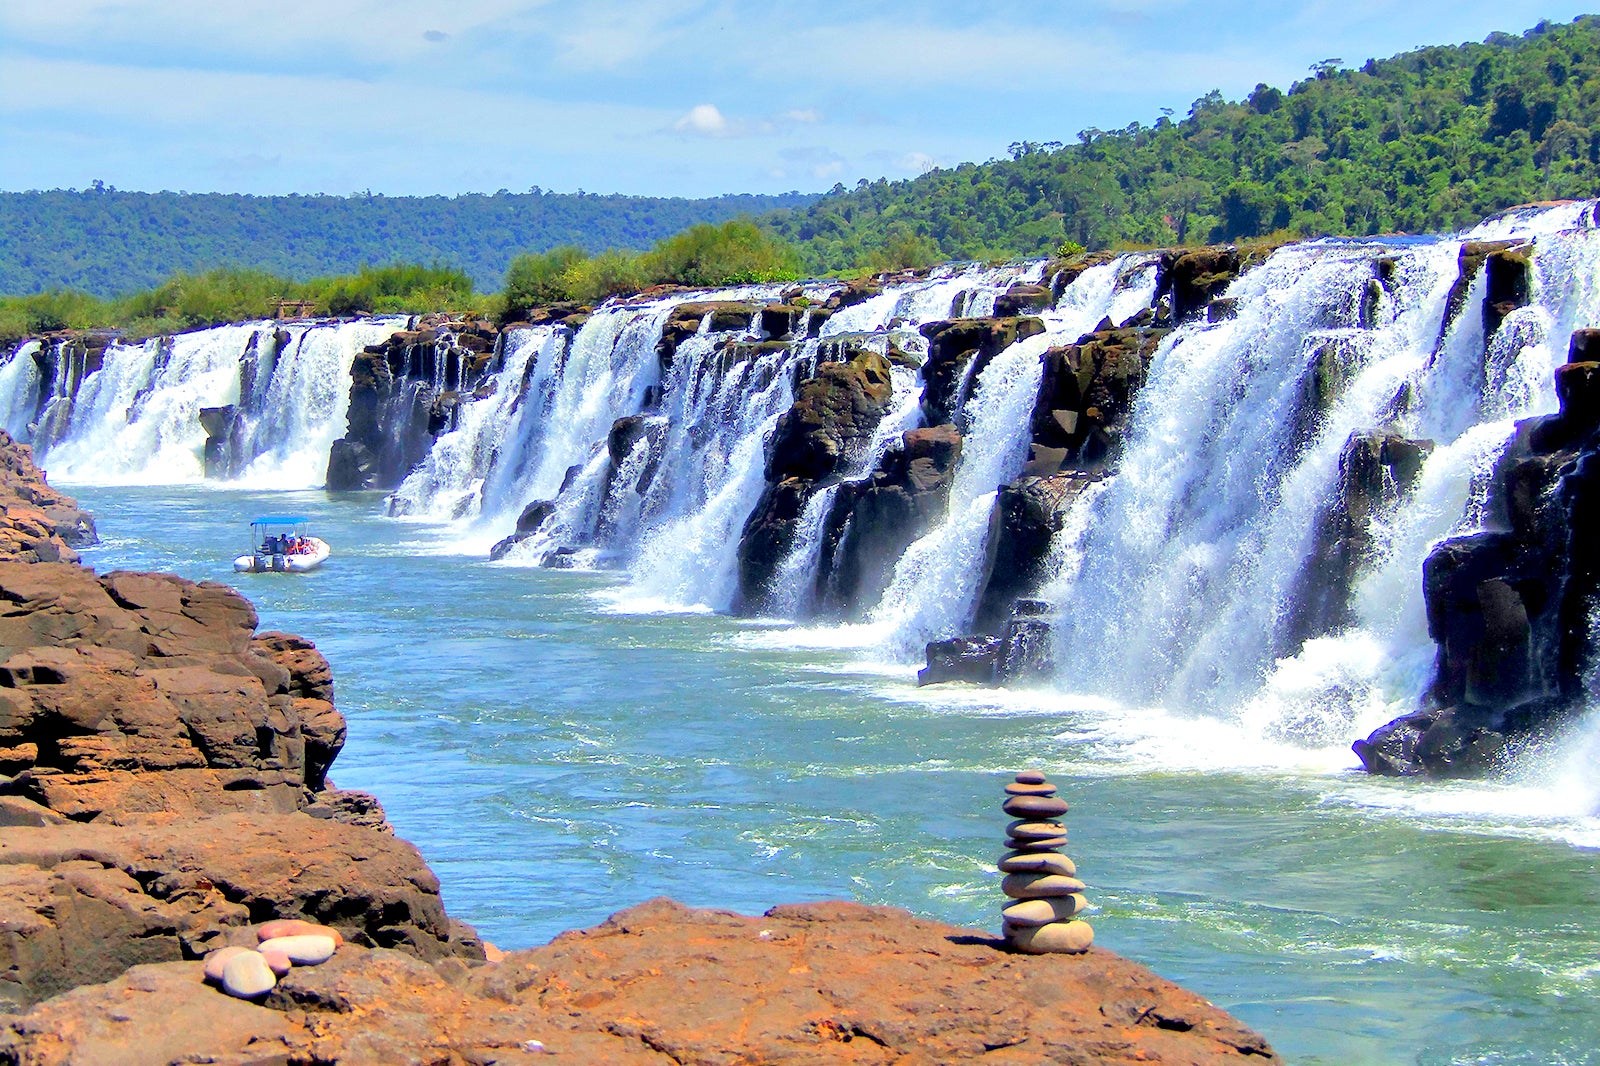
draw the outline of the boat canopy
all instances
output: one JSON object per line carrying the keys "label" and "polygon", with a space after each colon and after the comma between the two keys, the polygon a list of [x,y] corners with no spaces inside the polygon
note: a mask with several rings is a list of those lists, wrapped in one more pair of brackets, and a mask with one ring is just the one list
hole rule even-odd
{"label": "boat canopy", "polygon": [[304,516],[263,516],[252,519],[251,526],[293,526],[306,523],[311,520]]}

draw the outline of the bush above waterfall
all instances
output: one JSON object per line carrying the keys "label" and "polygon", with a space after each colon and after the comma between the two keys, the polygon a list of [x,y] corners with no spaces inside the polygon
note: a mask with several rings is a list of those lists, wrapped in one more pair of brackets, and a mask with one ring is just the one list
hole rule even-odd
{"label": "bush above waterfall", "polygon": [[719,225],[699,224],[657,243],[649,252],[635,253],[613,249],[591,257],[576,245],[516,256],[508,269],[501,294],[506,314],[513,317],[530,307],[566,301],[594,303],[610,296],[637,291],[651,285],[670,284],[706,288],[795,279],[801,276],[802,260],[798,247],[748,219],[734,219]]}

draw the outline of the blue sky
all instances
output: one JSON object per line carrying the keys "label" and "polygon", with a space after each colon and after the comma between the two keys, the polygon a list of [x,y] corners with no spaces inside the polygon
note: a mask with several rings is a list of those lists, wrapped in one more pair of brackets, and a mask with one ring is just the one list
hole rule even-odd
{"label": "blue sky", "polygon": [[681,0],[547,0],[318,0],[6,0],[0,7],[0,189],[83,187],[96,178],[129,190],[425,194],[528,189],[679,195],[817,190],[863,177],[906,178],[935,165],[998,157],[1013,140],[1072,140],[1080,129],[1153,121],[1165,106],[1180,113],[1213,87],[1236,99],[1261,80],[1285,88],[1317,61],[1337,57],[1352,65],[1421,45],[1480,40],[1495,29],[1518,33],[1544,18],[1566,22],[1584,8],[1508,0],[1397,4],[1375,0],[1314,0],[1304,3],[1083,0],[1061,3],[830,3],[811,6]]}

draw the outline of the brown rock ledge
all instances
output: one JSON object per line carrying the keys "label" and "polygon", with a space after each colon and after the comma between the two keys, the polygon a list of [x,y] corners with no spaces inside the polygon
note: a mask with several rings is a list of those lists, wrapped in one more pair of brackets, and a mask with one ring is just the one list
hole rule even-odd
{"label": "brown rock ledge", "polygon": [[0,1061],[40,1065],[101,1063],[532,1063],[545,1061],[703,1064],[796,1063],[1170,1063],[1279,1062],[1261,1038],[1200,998],[1107,951],[1075,956],[1016,956],[986,934],[917,919],[904,911],[842,903],[779,906],[759,918],[653,900],[622,912],[595,928],[563,934],[547,945],[472,968],[454,960],[431,965],[401,952],[347,947],[322,967],[294,970],[258,1007],[228,1000],[200,982],[198,962],[138,966],[109,983],[77,989],[0,1024]]}

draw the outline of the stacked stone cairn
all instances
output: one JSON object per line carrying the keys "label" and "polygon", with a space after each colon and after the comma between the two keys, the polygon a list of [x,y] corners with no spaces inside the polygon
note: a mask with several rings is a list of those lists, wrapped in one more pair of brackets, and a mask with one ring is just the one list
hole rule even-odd
{"label": "stacked stone cairn", "polygon": [[1078,917],[1088,906],[1074,862],[1058,850],[1067,840],[1065,825],[1059,820],[1070,807],[1040,771],[1024,771],[1005,787],[1004,812],[1015,819],[1007,828],[1007,845],[1011,850],[1000,859],[999,868],[1005,875],[1001,888],[1010,901],[1002,910],[1004,938],[1017,950],[1034,954],[1055,953],[1079,954],[1088,951],[1093,939],[1093,928]]}
{"label": "stacked stone cairn", "polygon": [[223,991],[238,998],[257,999],[274,989],[279,978],[287,974],[293,966],[317,965],[328,960],[343,943],[343,936],[336,929],[297,919],[280,919],[264,923],[255,931],[259,944],[254,948],[232,945],[219,948],[207,954],[204,964],[204,980],[220,986]]}

